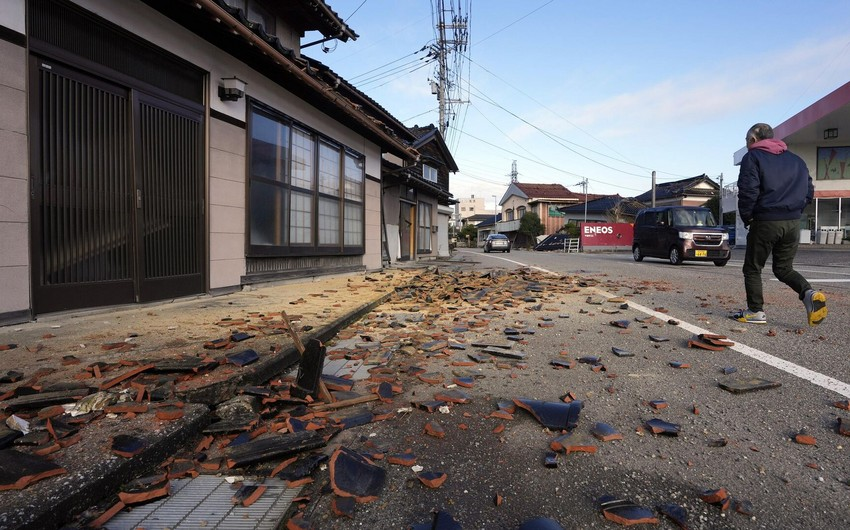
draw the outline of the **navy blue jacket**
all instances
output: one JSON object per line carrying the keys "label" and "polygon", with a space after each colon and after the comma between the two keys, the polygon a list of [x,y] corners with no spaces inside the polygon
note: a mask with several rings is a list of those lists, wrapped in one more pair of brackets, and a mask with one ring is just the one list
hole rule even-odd
{"label": "navy blue jacket", "polygon": [[777,154],[756,148],[748,151],[742,159],[737,183],[738,191],[738,212],[746,226],[753,220],[759,221],[800,219],[804,208],[813,200],[814,190],[812,180],[805,162],[798,156],[786,150]]}

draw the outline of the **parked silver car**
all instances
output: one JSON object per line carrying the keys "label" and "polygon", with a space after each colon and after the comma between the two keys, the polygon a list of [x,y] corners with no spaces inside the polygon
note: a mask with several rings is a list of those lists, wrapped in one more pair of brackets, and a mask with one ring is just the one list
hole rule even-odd
{"label": "parked silver car", "polygon": [[484,253],[495,251],[510,252],[511,248],[511,242],[505,234],[489,234],[484,243]]}

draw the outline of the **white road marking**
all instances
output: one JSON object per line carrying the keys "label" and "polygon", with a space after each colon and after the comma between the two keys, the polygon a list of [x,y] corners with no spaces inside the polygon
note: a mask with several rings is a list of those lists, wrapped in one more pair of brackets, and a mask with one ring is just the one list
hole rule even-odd
{"label": "white road marking", "polygon": [[[843,283],[850,282],[850,279],[820,279],[806,278],[811,283]],[[780,281],[775,278],[770,278],[770,280],[775,281]]]}
{"label": "white road marking", "polygon": [[[809,369],[743,344],[737,342],[730,349],[799,378],[848,398],[850,398],[850,385],[839,380]],[[646,314],[665,320],[673,318],[678,321],[680,327],[696,335],[711,332],[667,314],[658,312],[629,300],[628,305]],[[498,258],[524,267],[528,267],[552,275],[561,276],[561,274],[542,268],[533,266],[505,258]],[[599,288],[594,288],[599,294],[609,299],[617,296]]]}

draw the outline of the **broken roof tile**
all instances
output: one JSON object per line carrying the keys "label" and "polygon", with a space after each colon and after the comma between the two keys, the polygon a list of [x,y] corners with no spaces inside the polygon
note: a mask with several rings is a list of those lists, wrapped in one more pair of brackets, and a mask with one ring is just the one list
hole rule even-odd
{"label": "broken roof tile", "polygon": [[237,366],[242,367],[257,361],[259,359],[259,355],[254,349],[248,349],[241,352],[225,356],[228,362]]}
{"label": "broken roof tile", "polygon": [[13,449],[2,449],[0,453],[0,491],[22,489],[39,480],[66,473],[65,469],[49,459],[38,456],[20,452]]}
{"label": "broken roof tile", "polygon": [[729,509],[731,500],[727,490],[723,487],[712,490],[704,490],[699,495],[700,499],[709,504],[721,506],[721,510]]}
{"label": "broken roof tile", "polygon": [[546,427],[553,430],[571,430],[575,428],[577,424],[579,415],[583,405],[581,401],[573,401],[569,403],[559,402],[552,402],[521,398],[515,398],[513,401],[517,406],[527,411],[541,423]]}
{"label": "broken roof tile", "polygon": [[590,432],[598,439],[605,442],[623,439],[623,435],[617,431],[614,427],[606,423],[596,422]]}
{"label": "broken roof tile", "polygon": [[446,433],[444,428],[438,422],[434,421],[430,421],[425,424],[424,429],[425,433],[431,436],[438,438],[444,438]]}
{"label": "broken roof tile", "polygon": [[597,452],[597,446],[593,443],[593,439],[583,434],[579,434],[571,432],[566,434],[560,435],[550,441],[549,447],[554,451],[562,451],[567,454],[577,452],[581,452],[593,454]]}
{"label": "broken roof tile", "polygon": [[417,377],[420,380],[426,383],[434,385],[442,383],[444,377],[441,373],[437,372],[428,372],[426,373],[418,374]]}
{"label": "broken roof tile", "polygon": [[644,423],[647,429],[654,434],[661,434],[671,436],[678,436],[681,429],[680,425],[665,421],[658,418],[654,418]]}
{"label": "broken roof tile", "polygon": [[386,471],[382,468],[373,464],[369,459],[344,446],[340,446],[332,455],[329,462],[330,478],[330,484],[335,494],[344,497],[353,497],[359,502],[369,502],[377,500],[386,480]]}
{"label": "broken roof tile", "polygon": [[459,389],[452,389],[448,390],[440,391],[434,394],[434,398],[435,400],[462,404],[470,402],[471,398],[467,393]]}
{"label": "broken roof tile", "polygon": [[423,485],[433,489],[438,488],[447,480],[447,474],[439,471],[424,471],[417,474],[417,477]]}
{"label": "broken roof tile", "polygon": [[353,518],[356,504],[356,500],[352,497],[343,497],[335,495],[332,499],[331,508],[334,514],[339,517],[344,517]]}
{"label": "broken roof tile", "polygon": [[611,495],[604,495],[599,500],[600,510],[605,518],[616,523],[626,526],[641,524],[658,524],[659,520],[655,516],[654,512],[650,509],[636,504],[629,500],[621,499]]}
{"label": "broken roof tile", "polygon": [[430,413],[436,412],[440,407],[447,405],[447,402],[443,401],[435,400],[427,400],[423,401],[417,401],[411,402],[411,405],[415,407],[420,409],[425,410]]}
{"label": "broken roof tile", "polygon": [[649,401],[649,406],[656,410],[660,410],[665,409],[670,405],[664,400],[653,400]]}
{"label": "broken roof tile", "polygon": [[817,445],[817,441],[815,437],[808,434],[804,431],[800,431],[799,433],[795,434],[793,438],[796,443],[803,445]]}
{"label": "broken roof tile", "polygon": [[111,445],[111,449],[112,453],[126,458],[130,458],[140,453],[145,450],[148,444],[144,439],[135,436],[124,434],[120,434],[113,437]]}
{"label": "broken roof tile", "polygon": [[657,507],[658,511],[669,519],[681,529],[686,530],[688,527],[688,514],[686,509],[679,505],[675,504],[663,504],[658,506]]}
{"label": "broken roof tile", "polygon": [[726,348],[722,346],[716,346],[712,344],[698,340],[691,339],[687,341],[688,348],[696,348],[703,349],[711,351],[722,351]]}
{"label": "broken roof tile", "polygon": [[746,378],[748,377],[729,377],[718,383],[721,388],[735,394],[767,389],[771,389],[780,387],[781,383],[756,377]]}
{"label": "broken roof tile", "polygon": [[118,494],[119,499],[126,505],[143,503],[155,499],[163,497],[169,494],[170,483],[166,474],[159,474],[139,478],[131,481],[123,486]]}
{"label": "broken roof tile", "polygon": [[618,357],[634,357],[634,354],[626,350],[615,347],[612,347],[612,352]]}

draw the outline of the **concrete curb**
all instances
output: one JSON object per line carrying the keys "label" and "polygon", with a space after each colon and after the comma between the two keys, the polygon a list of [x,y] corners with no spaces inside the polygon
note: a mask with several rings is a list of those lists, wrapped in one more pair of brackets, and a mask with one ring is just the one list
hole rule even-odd
{"label": "concrete curb", "polygon": [[[114,457],[108,450],[98,452],[95,457],[82,454],[83,448],[70,447],[66,450],[69,454],[57,462],[65,467],[67,474],[38,482],[22,490],[4,493],[8,497],[3,504],[8,505],[0,517],[0,529],[42,530],[60,527],[72,515],[80,512],[103,500],[107,495],[119,491],[120,487],[134,478],[151,471],[169,456],[179,451],[194,434],[198,433],[209,423],[211,414],[207,406],[196,404],[185,404],[184,417],[176,421],[165,423],[163,429],[156,433],[138,434],[149,443],[146,450],[132,458]],[[81,444],[102,446],[108,448],[109,440],[104,436],[96,440],[97,432],[88,434]],[[153,412],[148,412],[133,420],[133,426],[152,421]],[[137,431],[128,425],[128,434]]]}

